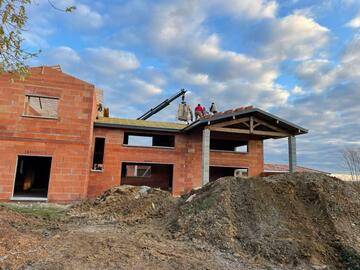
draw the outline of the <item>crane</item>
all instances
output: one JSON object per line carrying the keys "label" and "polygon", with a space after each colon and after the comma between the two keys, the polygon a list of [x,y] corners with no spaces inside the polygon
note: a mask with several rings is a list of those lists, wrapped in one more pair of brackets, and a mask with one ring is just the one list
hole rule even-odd
{"label": "crane", "polygon": [[184,89],[181,89],[181,90],[171,97],[165,100],[156,106],[157,107],[152,108],[136,119],[139,120],[145,120],[157,113],[168,106],[173,101],[179,97],[182,96],[182,99],[184,102],[185,94],[188,91]]}

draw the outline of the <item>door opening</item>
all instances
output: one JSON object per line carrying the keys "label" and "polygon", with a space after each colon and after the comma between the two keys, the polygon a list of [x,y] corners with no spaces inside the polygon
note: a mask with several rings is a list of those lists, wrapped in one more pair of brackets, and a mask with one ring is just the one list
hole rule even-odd
{"label": "door opening", "polygon": [[50,174],[51,164],[52,157],[30,156],[19,156],[18,161],[15,181],[13,199],[25,198],[47,198]]}

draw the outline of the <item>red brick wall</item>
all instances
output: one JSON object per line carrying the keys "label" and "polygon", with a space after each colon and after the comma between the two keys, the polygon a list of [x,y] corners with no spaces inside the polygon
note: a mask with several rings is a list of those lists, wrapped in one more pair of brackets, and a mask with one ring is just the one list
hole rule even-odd
{"label": "red brick wall", "polygon": [[[90,164],[91,144],[94,116],[94,105],[95,101],[94,86],[85,82],[48,67],[31,69],[31,75],[23,81],[15,80],[11,81],[9,75],[5,74],[0,77],[0,151],[1,155],[0,164],[0,200],[7,200],[11,198],[15,175],[17,155],[52,156],[52,164],[50,178],[48,198],[51,201],[62,201],[78,199],[86,196]],[[58,119],[44,119],[23,117],[25,94],[32,94],[59,97]]]}
{"label": "red brick wall", "polygon": [[[177,134],[175,141],[175,148],[171,149],[166,148],[127,146],[123,145],[124,130],[119,129],[101,128],[94,128],[94,136],[105,137],[104,170],[101,172],[91,172],[88,193],[89,196],[95,196],[113,186],[121,183],[121,162],[127,162],[173,164],[173,195],[180,195],[193,188],[200,187],[202,182],[202,136],[201,132],[190,134]],[[249,176],[260,175],[263,170],[263,142],[260,140],[250,140],[247,154],[240,153],[218,152],[211,151],[210,156],[210,166],[244,167],[249,169]]]}
{"label": "red brick wall", "polygon": [[119,129],[101,128],[95,128],[94,132],[94,136],[105,137],[104,167],[102,172],[91,172],[88,193],[89,196],[95,196],[113,186],[121,183],[121,166],[122,162],[146,163],[169,164],[173,164],[173,195],[179,195],[190,190],[194,187],[200,186],[201,180],[201,164],[199,160],[186,168],[185,164],[188,159],[188,146],[193,147],[191,151],[195,151],[200,157],[201,146],[194,146],[199,143],[192,142],[188,145],[188,138],[184,135],[176,136],[175,143],[175,148],[147,147],[127,146],[123,145],[124,130]]}
{"label": "red brick wall", "polygon": [[210,166],[220,166],[240,168],[248,168],[248,172],[249,176],[256,176],[260,175],[263,171],[264,166],[263,155],[263,140],[249,140],[248,147],[248,153],[244,153],[213,151],[210,152]]}

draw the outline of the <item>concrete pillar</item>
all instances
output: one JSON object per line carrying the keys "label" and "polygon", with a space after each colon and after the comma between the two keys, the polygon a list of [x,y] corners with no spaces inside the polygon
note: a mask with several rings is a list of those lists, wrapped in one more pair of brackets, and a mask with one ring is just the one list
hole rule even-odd
{"label": "concrete pillar", "polygon": [[210,150],[210,131],[209,129],[205,129],[203,130],[202,145],[202,184],[203,186],[209,182],[209,170]]}
{"label": "concrete pillar", "polygon": [[296,140],[295,136],[289,136],[288,139],[288,144],[289,162],[289,171],[292,172],[296,172]]}

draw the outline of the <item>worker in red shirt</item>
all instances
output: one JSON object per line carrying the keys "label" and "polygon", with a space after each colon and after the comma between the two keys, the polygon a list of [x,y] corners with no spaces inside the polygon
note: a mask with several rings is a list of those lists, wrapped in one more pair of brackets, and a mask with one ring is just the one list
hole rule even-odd
{"label": "worker in red shirt", "polygon": [[203,107],[199,104],[195,107],[195,120],[197,120],[199,118],[203,117],[204,113],[204,111]]}

